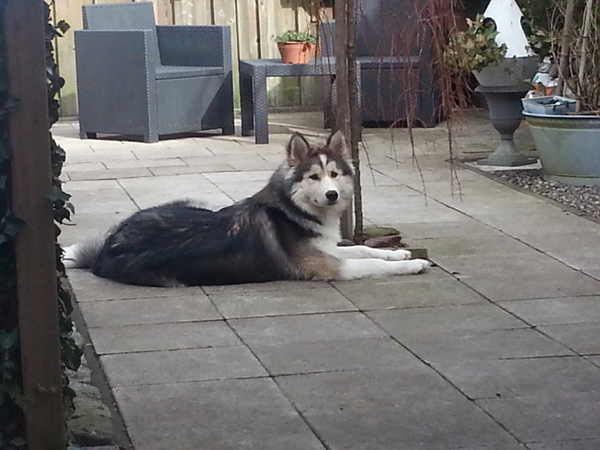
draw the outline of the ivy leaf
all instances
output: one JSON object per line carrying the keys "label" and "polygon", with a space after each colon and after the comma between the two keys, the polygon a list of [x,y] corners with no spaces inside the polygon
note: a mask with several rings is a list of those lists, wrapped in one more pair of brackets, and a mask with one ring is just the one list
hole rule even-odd
{"label": "ivy leaf", "polygon": [[0,331],[0,346],[3,350],[7,350],[12,347],[17,342],[18,338],[18,333],[14,330],[10,332],[2,331]]}
{"label": "ivy leaf", "polygon": [[70,199],[71,195],[63,191],[58,187],[54,186],[51,190],[46,196],[46,197],[54,203],[55,202],[59,201],[66,202]]}
{"label": "ivy leaf", "polygon": [[0,220],[0,244],[14,239],[18,233],[24,226],[25,222],[11,215],[6,216]]}

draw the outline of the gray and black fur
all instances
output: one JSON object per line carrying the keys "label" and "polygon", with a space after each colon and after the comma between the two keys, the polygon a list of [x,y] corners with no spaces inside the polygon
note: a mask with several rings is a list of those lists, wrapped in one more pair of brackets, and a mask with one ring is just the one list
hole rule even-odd
{"label": "gray and black fur", "polygon": [[331,278],[336,270],[335,258],[321,251],[316,243],[322,239],[337,240],[339,217],[350,201],[351,194],[334,189],[325,193],[328,199],[326,205],[308,204],[298,193],[299,187],[308,181],[305,174],[313,168],[333,161],[337,177],[343,177],[351,188],[353,173],[343,136],[338,133],[329,138],[323,147],[311,146],[300,133],[293,135],[287,148],[287,161],[274,173],[266,186],[253,196],[217,211],[197,207],[186,201],[176,201],[136,212],[111,230],[104,241],[96,244],[79,245],[67,252],[76,267],[89,267],[95,275],[129,284],[155,286],[184,285],[194,286],[262,282],[277,280]]}

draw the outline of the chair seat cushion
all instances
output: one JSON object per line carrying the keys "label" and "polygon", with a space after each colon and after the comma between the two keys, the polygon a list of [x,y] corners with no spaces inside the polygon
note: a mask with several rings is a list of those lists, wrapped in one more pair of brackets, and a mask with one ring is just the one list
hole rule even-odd
{"label": "chair seat cushion", "polygon": [[222,67],[211,67],[189,66],[158,66],[156,69],[156,78],[159,80],[196,77],[200,77],[217,75],[221,75],[225,72]]}

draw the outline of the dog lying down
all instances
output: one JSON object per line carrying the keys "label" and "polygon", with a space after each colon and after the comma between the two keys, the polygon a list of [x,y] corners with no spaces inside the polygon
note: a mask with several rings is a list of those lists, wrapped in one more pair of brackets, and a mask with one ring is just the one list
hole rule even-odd
{"label": "dog lying down", "polygon": [[253,196],[217,211],[201,208],[187,201],[176,201],[136,212],[112,229],[103,240],[75,244],[65,249],[64,261],[67,268],[90,268],[95,275],[128,284],[153,286],[210,285],[263,282],[278,280],[345,280],[422,273],[430,263],[421,259],[410,260],[411,255],[409,251],[377,249],[364,246],[338,246],[340,216],[350,204],[353,194],[353,169],[345,139],[340,131],[327,138],[326,144],[319,146],[311,145],[300,133],[293,134],[287,146],[287,159],[274,173],[265,187]]}

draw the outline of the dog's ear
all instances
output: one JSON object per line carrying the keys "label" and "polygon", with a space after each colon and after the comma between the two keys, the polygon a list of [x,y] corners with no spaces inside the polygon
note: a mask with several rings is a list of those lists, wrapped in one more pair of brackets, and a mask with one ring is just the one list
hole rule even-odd
{"label": "dog's ear", "polygon": [[327,147],[336,155],[345,159],[350,159],[351,155],[348,147],[343,133],[339,130],[331,135],[327,141]]}
{"label": "dog's ear", "polygon": [[310,146],[309,144],[302,134],[296,132],[292,136],[287,146],[287,159],[289,167],[293,167],[307,158],[310,152]]}

